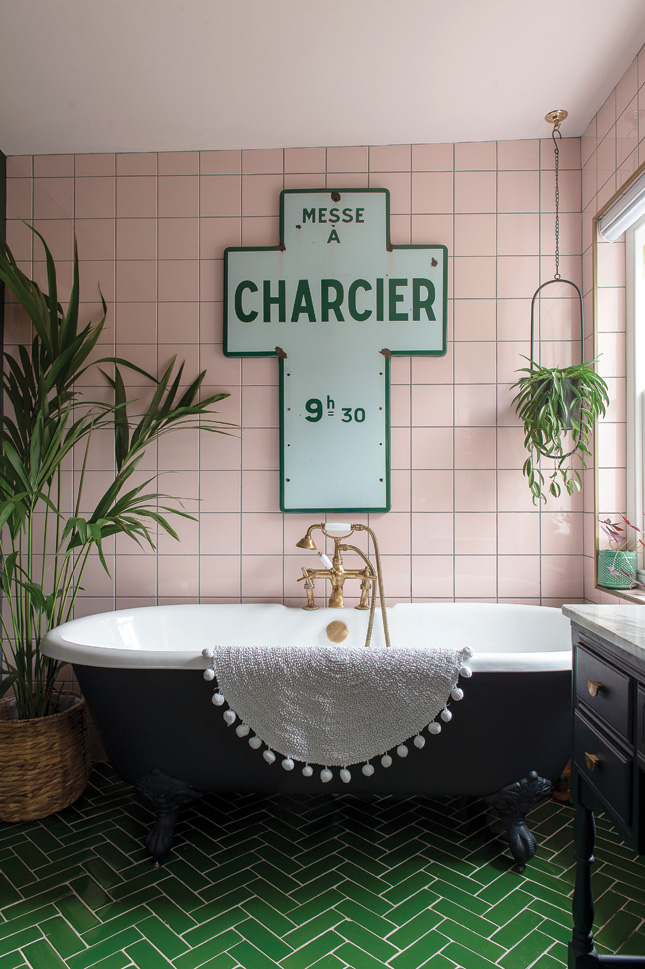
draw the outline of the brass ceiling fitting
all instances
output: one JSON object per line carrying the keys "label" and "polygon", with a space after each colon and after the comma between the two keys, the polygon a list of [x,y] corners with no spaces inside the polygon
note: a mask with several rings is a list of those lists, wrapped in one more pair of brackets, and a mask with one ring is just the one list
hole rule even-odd
{"label": "brass ceiling fitting", "polygon": [[546,121],[554,126],[554,130],[558,130],[562,121],[564,121],[568,116],[568,112],[564,109],[558,109],[548,112],[545,116]]}

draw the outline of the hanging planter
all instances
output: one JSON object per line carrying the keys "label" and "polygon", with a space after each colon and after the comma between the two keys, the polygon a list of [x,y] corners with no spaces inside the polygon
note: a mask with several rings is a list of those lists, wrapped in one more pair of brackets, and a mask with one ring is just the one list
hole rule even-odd
{"label": "hanging planter", "polygon": [[[558,498],[564,489],[570,496],[582,489],[581,471],[586,470],[594,424],[598,417],[604,416],[609,400],[607,385],[595,370],[595,361],[560,367],[543,368],[535,354],[535,304],[544,288],[555,283],[568,285],[576,291],[579,311],[581,354],[584,346],[584,324],[582,295],[579,288],[573,281],[562,278],[559,271],[559,149],[555,136],[562,137],[558,127],[568,112],[561,110],[546,114],[546,120],[554,125],[552,134],[555,158],[555,277],[539,286],[533,296],[531,306],[531,345],[528,366],[516,371],[522,375],[511,388],[518,390],[512,402],[524,428],[524,445],[528,454],[523,466],[523,474],[527,479],[534,503],[547,500],[547,493]],[[553,463],[547,484],[542,458],[550,459]]]}

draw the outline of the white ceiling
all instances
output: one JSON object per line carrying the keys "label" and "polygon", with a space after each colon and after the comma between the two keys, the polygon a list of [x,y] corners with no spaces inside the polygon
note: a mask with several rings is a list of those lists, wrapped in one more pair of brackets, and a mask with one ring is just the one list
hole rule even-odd
{"label": "white ceiling", "polygon": [[645,0],[369,0],[0,0],[0,149],[7,154],[204,149],[476,141],[546,137],[550,131],[543,117],[548,110],[564,107],[570,114],[562,129],[564,136],[580,135],[645,42]]}

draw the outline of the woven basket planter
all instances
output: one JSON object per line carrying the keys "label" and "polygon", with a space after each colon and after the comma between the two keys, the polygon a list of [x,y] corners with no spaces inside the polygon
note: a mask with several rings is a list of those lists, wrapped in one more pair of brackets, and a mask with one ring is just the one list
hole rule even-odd
{"label": "woven basket planter", "polygon": [[63,693],[60,698],[59,711],[46,717],[23,720],[15,719],[15,700],[0,700],[0,821],[21,822],[39,819],[64,809],[74,802],[82,793],[87,783],[91,766],[87,708],[83,698]]}

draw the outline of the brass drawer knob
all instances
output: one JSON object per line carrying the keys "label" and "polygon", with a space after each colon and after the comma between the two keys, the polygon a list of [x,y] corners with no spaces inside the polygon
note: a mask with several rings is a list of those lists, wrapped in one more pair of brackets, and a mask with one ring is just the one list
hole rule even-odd
{"label": "brass drawer knob", "polygon": [[603,688],[603,684],[599,681],[587,680],[587,688],[589,693],[592,697],[596,697],[599,691]]}
{"label": "brass drawer knob", "polygon": [[585,762],[588,770],[593,772],[597,768],[600,762],[600,758],[597,755],[585,752]]}

